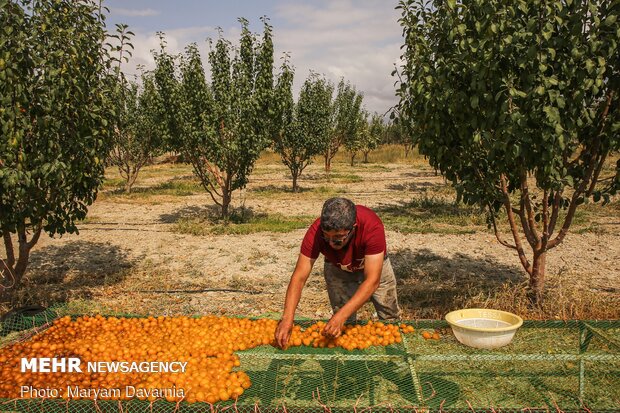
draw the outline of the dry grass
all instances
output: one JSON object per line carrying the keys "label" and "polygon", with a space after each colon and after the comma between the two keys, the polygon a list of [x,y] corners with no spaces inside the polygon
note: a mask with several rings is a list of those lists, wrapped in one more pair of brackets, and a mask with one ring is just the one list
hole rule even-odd
{"label": "dry grass", "polygon": [[213,234],[217,235],[226,234],[234,234],[239,235],[263,232],[283,233],[305,228],[314,217],[308,216],[284,216],[280,214],[252,214],[244,215],[234,213],[226,223],[208,216],[193,217],[180,219],[174,227],[174,231],[183,234],[202,235]]}
{"label": "dry grass", "polygon": [[[425,158],[419,153],[416,147],[405,156],[404,146],[400,145],[390,144],[388,145],[383,145],[370,153],[368,159],[369,163],[376,164],[388,164],[392,163],[412,165],[420,169],[432,169]],[[333,162],[350,164],[350,157],[346,151],[340,150],[336,155]],[[355,160],[355,165],[364,165],[362,155],[358,155]]]}
{"label": "dry grass", "polygon": [[589,277],[578,278],[568,272],[568,267],[562,267],[555,273],[547,273],[543,299],[538,305],[532,305],[528,296],[528,277],[515,259],[514,265],[504,265],[491,261],[474,259],[470,256],[457,253],[449,258],[435,254],[432,250],[421,248],[412,253],[409,249],[391,252],[390,255],[399,285],[398,294],[405,318],[411,319],[422,318],[439,319],[449,312],[461,308],[493,308],[516,313],[527,319],[620,319],[620,294],[592,289],[588,282]]}
{"label": "dry grass", "polygon": [[[384,164],[395,163],[411,165],[420,168],[431,169],[424,157],[420,155],[416,149],[412,150],[406,158],[403,145],[390,144],[381,146],[369,154],[369,164],[363,163],[363,155],[356,156],[355,165],[360,166],[374,164]],[[281,163],[281,156],[271,150],[264,150],[257,162],[257,166],[269,165]],[[350,156],[344,149],[340,149],[337,153],[332,161],[332,165],[343,164],[350,165]],[[312,159],[312,164],[324,165],[324,157],[319,155]]]}
{"label": "dry grass", "polygon": [[592,291],[573,284],[562,284],[559,280],[555,279],[548,283],[543,302],[537,305],[531,305],[527,295],[527,284],[510,284],[504,285],[489,294],[481,294],[463,299],[461,304],[454,308],[493,308],[511,312],[521,315],[525,319],[535,320],[556,319],[560,320],[583,319],[587,320],[610,319],[620,319],[620,296],[612,294],[603,295],[599,292]]}

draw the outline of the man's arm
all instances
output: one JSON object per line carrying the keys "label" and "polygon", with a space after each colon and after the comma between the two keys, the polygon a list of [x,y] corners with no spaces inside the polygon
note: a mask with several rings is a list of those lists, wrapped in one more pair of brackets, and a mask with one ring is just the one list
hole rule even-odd
{"label": "man's arm", "polygon": [[364,280],[355,293],[343,307],[337,312],[331,318],[324,328],[323,332],[326,336],[333,337],[337,337],[341,335],[346,320],[367,302],[378,288],[380,283],[384,256],[384,252],[372,255],[366,255],[364,263]]}
{"label": "man's arm", "polygon": [[311,272],[315,259],[312,259],[300,253],[298,258],[297,263],[290,280],[286,294],[283,315],[276,330],[275,337],[276,343],[279,347],[283,348],[287,345],[290,335],[294,320],[295,311],[300,300],[302,290]]}

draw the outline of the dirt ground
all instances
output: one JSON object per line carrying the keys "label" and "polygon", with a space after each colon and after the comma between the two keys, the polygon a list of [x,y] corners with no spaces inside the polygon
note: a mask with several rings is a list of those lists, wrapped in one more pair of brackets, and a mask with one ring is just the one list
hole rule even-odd
{"label": "dirt ground", "polygon": [[[257,233],[246,235],[188,235],[172,231],[178,219],[205,212],[214,204],[205,192],[187,196],[155,195],[147,197],[117,197],[109,187],[89,210],[89,218],[79,226],[80,234],[53,239],[43,235],[33,251],[26,286],[22,292],[22,301],[50,303],[57,300],[68,300],[81,312],[100,306],[107,311],[161,314],[202,314],[271,315],[276,318],[281,311],[287,285],[297,257],[304,229],[286,233]],[[406,317],[437,317],[439,312],[462,303],[470,296],[483,300],[507,285],[516,285],[528,281],[514,251],[502,247],[491,232],[484,230],[466,234],[418,233],[406,234],[390,229],[387,233],[388,249],[398,280],[400,300]],[[298,195],[287,190],[290,185],[284,166],[275,164],[257,166],[246,190],[235,194],[234,204],[262,213],[318,216],[323,201],[332,194],[323,195],[311,188],[328,187],[356,202],[373,208],[400,205],[428,193],[429,188],[445,188],[443,180],[426,167],[400,163],[384,165],[360,165],[352,168],[344,164],[336,165],[335,174],[345,178],[326,183],[321,165],[310,165],[300,182],[303,192]],[[614,299],[620,298],[620,217],[612,213],[603,223],[605,231],[570,233],[562,244],[547,256],[548,284],[597,294]],[[303,317],[329,318],[330,310],[322,276],[322,259],[317,262],[304,292],[296,315]],[[158,165],[138,180],[137,187],[150,187],[176,178],[159,172],[167,166]],[[373,310],[367,305],[360,316],[370,316]],[[277,196],[264,195],[266,190],[276,190]],[[189,167],[184,176],[192,176]]]}

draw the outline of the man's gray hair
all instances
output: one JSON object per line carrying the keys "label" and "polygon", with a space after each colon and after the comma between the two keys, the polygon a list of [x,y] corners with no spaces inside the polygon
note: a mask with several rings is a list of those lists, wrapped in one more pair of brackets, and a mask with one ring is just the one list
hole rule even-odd
{"label": "man's gray hair", "polygon": [[323,206],[320,219],[321,228],[326,231],[337,230],[351,230],[356,222],[356,211],[355,204],[349,199],[336,197],[326,200]]}

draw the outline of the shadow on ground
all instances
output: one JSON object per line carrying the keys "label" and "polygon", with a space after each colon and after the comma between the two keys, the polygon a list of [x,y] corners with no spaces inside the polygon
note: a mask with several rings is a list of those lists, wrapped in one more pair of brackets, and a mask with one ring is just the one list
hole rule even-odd
{"label": "shadow on ground", "polygon": [[117,184],[118,186],[107,189],[104,192],[109,195],[114,196],[119,196],[154,195],[170,193],[177,196],[187,196],[202,192],[203,190],[199,182],[192,173],[173,177],[157,184],[145,186],[141,185],[133,185],[130,195],[126,193],[124,187],[124,183]]}
{"label": "shadow on ground", "polygon": [[194,218],[217,219],[221,213],[221,208],[216,205],[210,205],[205,207],[201,206],[189,206],[178,209],[168,214],[163,214],[159,216],[159,221],[163,223],[172,224],[177,223],[182,218],[186,219],[190,218]]}
{"label": "shadow on ground", "polygon": [[417,183],[413,182],[407,183],[393,184],[389,184],[385,187],[390,190],[399,191],[421,192],[425,192],[433,188],[442,188],[446,185],[436,183],[428,182],[421,182]]}
{"label": "shadow on ground", "polygon": [[13,305],[35,304],[48,306],[53,303],[73,299],[88,299],[92,297],[94,288],[110,286],[122,282],[135,263],[128,258],[128,253],[117,246],[106,243],[101,243],[81,241],[73,241],[61,246],[49,246],[36,250],[31,254],[29,266],[21,287],[14,296]]}
{"label": "shadow on ground", "polygon": [[257,193],[263,193],[267,194],[278,193],[288,194],[299,193],[310,192],[314,189],[309,187],[306,188],[298,187],[296,192],[294,192],[292,187],[292,183],[284,185],[272,185],[274,184],[267,185],[257,186],[250,188],[248,188],[248,192]]}
{"label": "shadow on ground", "polygon": [[438,255],[425,248],[413,250],[408,248],[390,252],[389,255],[396,275],[398,286],[399,301],[406,314],[413,314],[424,317],[442,317],[446,312],[450,311],[470,297],[477,296],[491,296],[504,284],[519,284],[526,281],[522,271],[517,265],[509,266],[496,262],[489,258],[476,258],[460,253],[456,253],[449,258]]}
{"label": "shadow on ground", "polygon": [[436,177],[441,178],[441,174],[437,173],[434,172],[436,171],[413,171],[409,172],[405,172],[400,174],[400,176],[405,177],[411,177],[415,178],[426,177]]}
{"label": "shadow on ground", "polygon": [[403,201],[393,204],[385,204],[375,207],[374,210],[383,221],[386,229],[404,233],[424,233],[455,234],[474,233],[478,231],[485,231],[486,221],[486,214],[475,207],[458,204],[451,200],[440,197],[430,196],[414,197],[409,201]]}
{"label": "shadow on ground", "polygon": [[472,206],[469,206],[439,197],[432,197],[414,198],[409,201],[402,201],[395,204],[384,204],[373,209],[377,214],[383,218],[393,218],[397,217],[416,218],[426,219],[430,222],[438,220],[441,217],[457,217],[468,216],[472,214],[483,215],[484,211]]}
{"label": "shadow on ground", "polygon": [[[179,222],[179,220],[185,219],[209,222],[212,224],[225,224],[221,217],[221,208],[217,205],[211,205],[206,207],[198,206],[185,207],[168,214],[163,214],[159,216],[159,221],[163,223],[174,224]],[[229,213],[228,222],[234,224],[247,223],[257,218],[264,218],[268,216],[268,213],[257,211],[252,207],[243,207],[231,208]]]}

